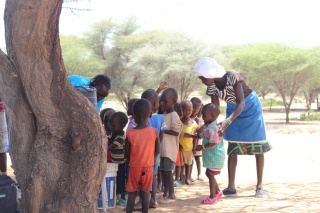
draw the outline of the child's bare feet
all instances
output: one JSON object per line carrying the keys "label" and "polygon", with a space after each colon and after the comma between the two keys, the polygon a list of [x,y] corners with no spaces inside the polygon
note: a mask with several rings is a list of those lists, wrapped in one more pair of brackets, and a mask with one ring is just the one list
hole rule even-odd
{"label": "child's bare feet", "polygon": [[158,202],[152,199],[150,201],[149,208],[153,208],[156,209],[158,205]]}
{"label": "child's bare feet", "polygon": [[188,185],[193,185],[192,181],[188,179],[187,179],[185,183]]}
{"label": "child's bare feet", "polygon": [[170,203],[174,202],[176,199],[176,197],[174,196],[170,196],[166,197],[162,197],[164,198],[158,201],[162,203],[164,204],[169,203]]}
{"label": "child's bare feet", "polygon": [[140,199],[138,202],[134,204],[133,212],[134,211],[142,211],[142,204]]}
{"label": "child's bare feet", "polygon": [[197,180],[202,181],[203,181],[203,178],[199,176],[198,176]]}

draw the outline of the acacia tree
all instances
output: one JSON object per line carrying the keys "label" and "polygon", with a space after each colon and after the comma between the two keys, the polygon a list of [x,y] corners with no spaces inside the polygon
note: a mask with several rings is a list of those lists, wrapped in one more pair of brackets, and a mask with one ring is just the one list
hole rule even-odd
{"label": "acacia tree", "polygon": [[103,65],[102,60],[96,57],[90,50],[87,46],[85,40],[75,35],[60,35],[60,44],[62,49],[62,53],[65,67],[68,74],[73,74],[85,76],[91,78],[98,74],[102,73]]}
{"label": "acacia tree", "polygon": [[[145,64],[148,71],[152,73],[152,77],[156,76],[156,79],[162,79],[167,81],[169,85],[177,90],[180,100],[186,100],[192,92],[199,90],[202,85],[193,71],[193,65],[201,56],[205,55],[207,56],[206,52],[209,51],[207,43],[197,40],[182,32],[172,31],[159,31],[155,37],[143,48],[137,51],[136,54],[140,56],[139,61]],[[153,83],[155,81],[149,81]]]}
{"label": "acacia tree", "polygon": [[139,26],[135,17],[130,17],[120,23],[115,23],[110,20],[104,20],[97,23],[92,26],[92,30],[88,33],[85,34],[88,46],[99,58],[104,60],[105,68],[105,74],[111,78],[113,82],[113,86],[112,90],[116,95],[118,99],[126,109],[128,100],[130,100],[139,87],[144,87],[145,77],[146,71],[143,64],[137,63],[137,55],[135,55],[135,51],[143,46],[152,38],[153,34],[152,32],[139,32]]}
{"label": "acacia tree", "polygon": [[22,207],[27,213],[46,212],[97,212],[97,198],[101,181],[106,170],[105,162],[106,142],[99,116],[94,107],[86,98],[75,90],[68,81],[62,58],[58,32],[59,18],[63,1],[33,0],[25,1],[7,0],[4,17],[7,54],[0,50],[0,96],[3,100],[7,111],[10,142],[10,153],[15,174],[22,191]]}
{"label": "acacia tree", "polygon": [[[245,63],[244,64],[242,60],[237,60],[237,58],[236,57],[232,57],[235,52],[240,52],[243,47],[243,46],[223,46],[222,51],[227,57],[230,65],[230,69],[233,69],[239,72],[241,72],[241,74],[245,79],[247,84],[256,92],[258,96],[263,98],[264,100],[268,93],[273,92],[275,91],[274,87],[267,81],[266,82],[265,78],[261,78],[261,73],[256,71],[256,69],[252,69],[251,64],[252,63]],[[252,59],[250,54],[248,54],[246,59],[245,60],[250,62],[250,61],[254,60],[258,62],[260,60],[256,59],[258,58]],[[244,46],[244,48],[246,48],[246,46]],[[243,59],[244,55],[242,58]]]}
{"label": "acacia tree", "polygon": [[280,95],[282,99],[286,114],[286,123],[289,123],[289,114],[292,102],[298,91],[308,80],[313,78],[314,76],[313,70],[315,70],[315,57],[309,49],[296,48],[289,45],[276,43],[272,43],[270,44],[251,44],[234,49],[234,50],[231,54],[235,57],[239,64],[242,64],[250,70],[247,74],[259,75],[259,78],[264,80],[267,83],[273,86]]}
{"label": "acacia tree", "polygon": [[313,73],[313,78],[310,79],[307,84],[304,85],[302,89],[306,102],[306,107],[309,111],[311,108],[311,103],[315,100],[317,96],[320,92],[320,85],[319,81],[320,77],[319,63],[320,57],[320,47],[316,47],[311,49],[313,57],[314,56],[315,56],[313,59],[315,65],[311,73]]}

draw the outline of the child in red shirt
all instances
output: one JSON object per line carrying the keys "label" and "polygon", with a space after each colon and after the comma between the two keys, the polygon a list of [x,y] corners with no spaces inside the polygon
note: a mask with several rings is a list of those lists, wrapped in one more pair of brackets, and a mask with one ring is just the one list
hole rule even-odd
{"label": "child in red shirt", "polygon": [[149,101],[143,98],[136,101],[133,106],[133,116],[136,124],[138,124],[134,128],[127,131],[127,135],[125,149],[128,162],[130,167],[128,180],[126,190],[129,193],[127,205],[126,212],[129,213],[133,212],[134,204],[137,192],[140,188],[140,192],[142,201],[142,212],[148,212],[149,206],[149,197],[153,179],[153,168],[155,156],[157,156],[160,152],[160,144],[157,130],[148,125],[148,121],[151,115],[151,106]]}

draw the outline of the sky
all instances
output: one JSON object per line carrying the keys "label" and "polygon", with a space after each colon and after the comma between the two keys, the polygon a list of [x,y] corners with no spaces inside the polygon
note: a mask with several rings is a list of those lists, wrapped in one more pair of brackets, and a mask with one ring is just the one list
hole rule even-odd
{"label": "sky", "polygon": [[[81,34],[86,31],[90,30],[90,26],[94,23],[102,20],[111,18],[117,22],[131,16],[137,16],[139,24],[143,30],[164,29],[170,29],[182,31],[188,33],[196,38],[200,38],[212,43],[223,45],[227,45],[266,42],[281,42],[303,47],[320,46],[320,30],[319,26],[320,16],[320,1],[316,0],[156,0],[81,0],[74,7],[80,8],[91,9],[87,12],[80,12],[76,15],[66,8],[63,9],[60,18],[60,33],[67,34]],[[4,29],[3,22],[0,26],[0,47],[4,48]],[[4,0],[0,0],[0,16],[3,17],[4,4]],[[69,3],[63,5],[71,7],[74,5]]]}

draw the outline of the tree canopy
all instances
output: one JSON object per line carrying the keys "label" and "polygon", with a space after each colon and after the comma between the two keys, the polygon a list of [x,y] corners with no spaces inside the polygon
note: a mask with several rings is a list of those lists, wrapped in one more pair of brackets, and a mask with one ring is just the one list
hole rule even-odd
{"label": "tree canopy", "polygon": [[244,71],[244,75],[252,82],[257,82],[256,85],[267,87],[270,85],[281,95],[286,112],[286,122],[289,123],[289,114],[291,105],[299,89],[301,89],[310,79],[314,78],[314,74],[318,72],[317,67],[317,57],[308,49],[294,47],[290,45],[277,43],[272,43],[268,44],[252,44],[236,47],[228,53],[235,59],[234,64]]}

